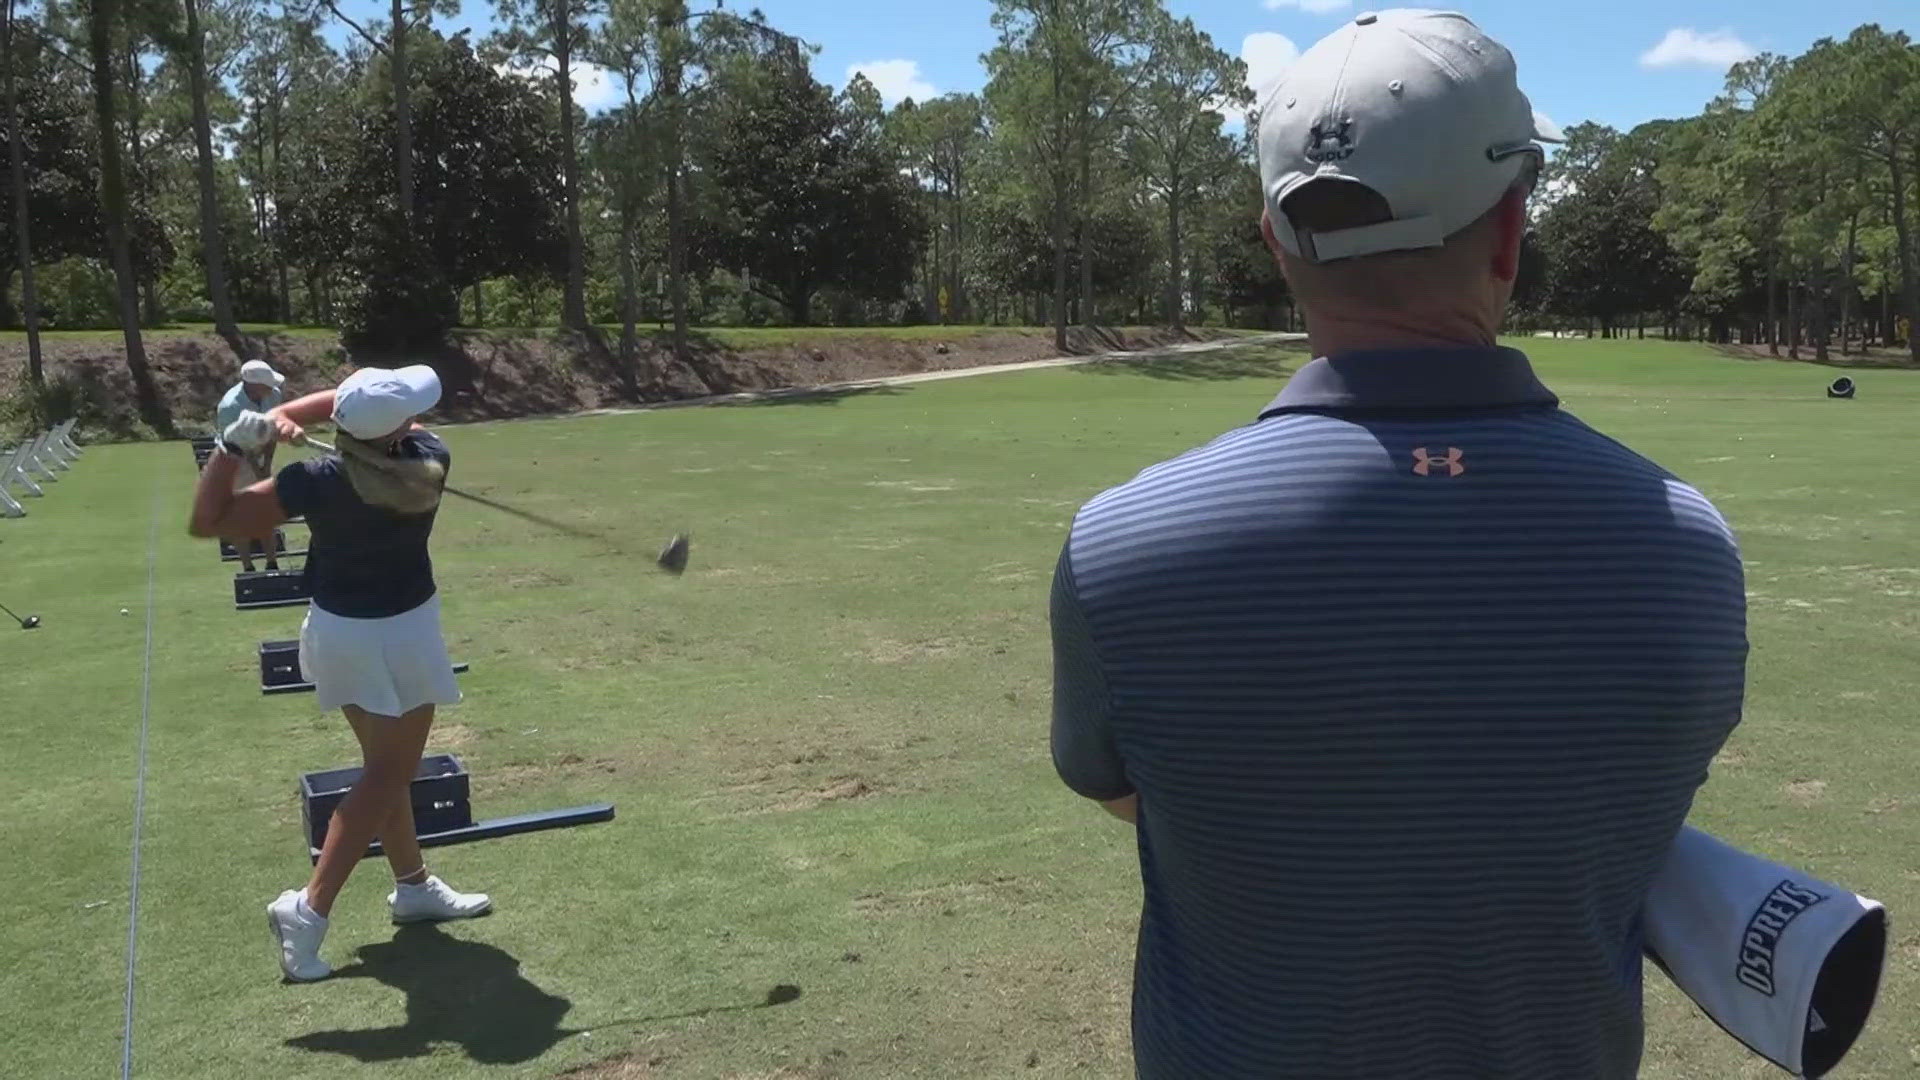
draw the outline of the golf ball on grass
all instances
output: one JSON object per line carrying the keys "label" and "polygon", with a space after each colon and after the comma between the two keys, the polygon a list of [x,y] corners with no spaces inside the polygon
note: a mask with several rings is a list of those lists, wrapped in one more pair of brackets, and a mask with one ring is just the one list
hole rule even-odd
{"label": "golf ball on grass", "polygon": [[120,608],[120,615],[125,616],[129,614],[129,609],[125,608]]}

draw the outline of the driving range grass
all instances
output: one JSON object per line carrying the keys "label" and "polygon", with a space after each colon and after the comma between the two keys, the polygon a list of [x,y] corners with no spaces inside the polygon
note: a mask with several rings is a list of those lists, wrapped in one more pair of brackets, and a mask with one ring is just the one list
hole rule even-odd
{"label": "driving range grass", "polygon": [[[431,746],[466,759],[480,817],[610,799],[615,822],[430,851],[430,865],[460,888],[491,890],[499,912],[475,923],[397,931],[384,921],[385,866],[368,863],[343,893],[325,954],[343,969],[329,984],[281,985],[262,920],[264,903],[305,876],[295,776],[354,760],[351,735],[308,696],[261,697],[254,654],[260,640],[294,637],[300,610],[232,611],[229,565],[183,531],[192,472],[186,443],[95,447],[20,521],[0,521],[0,601],[45,620],[32,634],[0,627],[0,881],[0,1073],[23,1077],[111,1076],[119,1064],[149,530],[156,524],[152,674],[132,1073],[139,1077],[525,1076],[870,1078],[1128,1075],[1126,1013],[1138,888],[1128,832],[1058,786],[1044,745],[1050,678],[1044,614],[1051,567],[1072,509],[1098,490],[1254,416],[1300,356],[1249,348],[1206,356],[1001,375],[812,400],[449,428],[456,486],[606,532],[602,545],[449,499],[434,542],[449,637],[469,700],[446,711]],[[1910,1076],[1920,1051],[1920,752],[1911,735],[1920,576],[1913,432],[1920,374],[1862,371],[1857,401],[1824,399],[1830,368],[1724,358],[1700,347],[1654,342],[1527,342],[1570,408],[1708,491],[1742,534],[1752,590],[1750,708],[1696,806],[1695,824],[1886,901],[1896,928],[1889,978],[1875,1022],[1841,1076]],[[1649,973],[1647,1077],[1707,1079],[1774,1076]],[[691,571],[675,580],[650,569],[659,542],[682,527],[695,534]]]}

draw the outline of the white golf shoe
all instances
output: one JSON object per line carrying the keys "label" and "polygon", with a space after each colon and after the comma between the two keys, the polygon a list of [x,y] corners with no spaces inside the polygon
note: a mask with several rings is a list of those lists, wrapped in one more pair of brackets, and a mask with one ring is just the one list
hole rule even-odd
{"label": "white golf shoe", "polygon": [[332,967],[317,956],[330,922],[304,905],[304,890],[289,890],[282,893],[267,909],[268,921],[279,947],[279,962],[285,977],[294,982],[309,982],[324,979],[332,974]]}
{"label": "white golf shoe", "polygon": [[400,884],[388,897],[394,923],[437,921],[474,917],[491,911],[491,899],[485,894],[466,894],[455,891],[436,876],[429,876],[424,882],[417,884]]}

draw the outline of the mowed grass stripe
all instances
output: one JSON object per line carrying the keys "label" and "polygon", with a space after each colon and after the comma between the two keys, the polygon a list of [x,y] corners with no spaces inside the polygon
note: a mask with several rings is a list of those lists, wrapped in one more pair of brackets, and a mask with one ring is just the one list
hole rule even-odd
{"label": "mowed grass stripe", "polygon": [[12,1020],[0,1036],[0,1055],[22,1076],[112,1075],[120,1064],[129,898],[129,855],[141,696],[147,546],[158,460],[151,447],[92,447],[56,482],[40,482],[47,496],[26,501],[29,516],[0,523],[0,599],[18,612],[41,616],[42,626],[30,632],[0,627],[0,728],[6,733],[0,768],[0,907],[0,953],[9,974],[0,981],[0,1014]]}

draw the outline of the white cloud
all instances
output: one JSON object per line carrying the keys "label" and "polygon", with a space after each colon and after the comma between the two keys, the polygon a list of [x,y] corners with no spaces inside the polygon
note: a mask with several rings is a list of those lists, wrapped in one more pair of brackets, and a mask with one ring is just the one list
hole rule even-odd
{"label": "white cloud", "polygon": [[1250,34],[1243,39],[1240,55],[1248,70],[1247,83],[1256,96],[1256,105],[1272,86],[1300,56],[1300,49],[1291,39],[1279,33],[1262,31]]}
{"label": "white cloud", "polygon": [[575,103],[590,114],[615,107],[623,103],[624,89],[610,70],[593,64],[575,64],[573,78]]}
{"label": "white cloud", "polygon": [[[1247,85],[1254,95],[1254,107],[1261,105],[1267,91],[1299,56],[1300,50],[1291,39],[1279,33],[1262,31],[1250,34],[1243,39],[1240,57],[1247,67]],[[1221,113],[1229,126],[1244,124],[1246,110],[1228,103],[1223,99],[1212,106]]]}
{"label": "white cloud", "polygon": [[[578,62],[573,65],[574,104],[589,114],[601,112],[615,107],[623,102],[624,90],[610,70],[590,63]],[[529,80],[551,80],[555,69],[550,62],[541,62],[532,64],[518,63],[497,64],[495,69],[506,74]]]}
{"label": "white cloud", "polygon": [[1757,51],[1728,28],[1703,33],[1687,27],[1670,29],[1660,42],[1640,57],[1642,67],[1653,68],[1698,65],[1723,70],[1757,55]]}
{"label": "white cloud", "polygon": [[1264,7],[1270,11],[1294,8],[1309,14],[1324,14],[1345,9],[1351,5],[1351,0],[1265,0]]}
{"label": "white cloud", "polygon": [[849,82],[856,74],[864,75],[875,87],[885,104],[890,106],[909,97],[921,103],[939,96],[938,90],[923,78],[916,61],[905,59],[891,59],[852,64],[846,70],[846,78]]}

